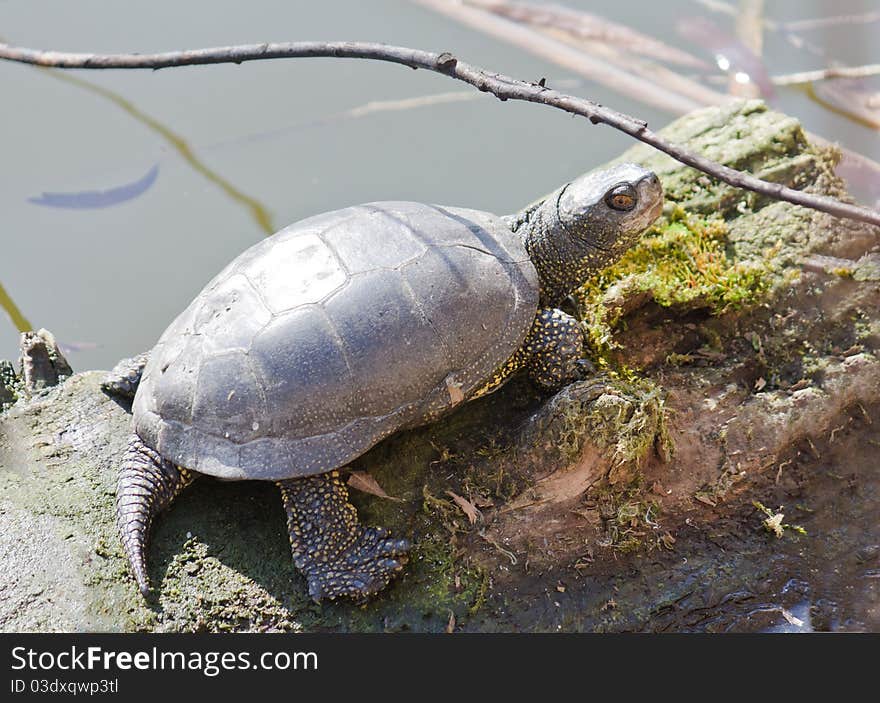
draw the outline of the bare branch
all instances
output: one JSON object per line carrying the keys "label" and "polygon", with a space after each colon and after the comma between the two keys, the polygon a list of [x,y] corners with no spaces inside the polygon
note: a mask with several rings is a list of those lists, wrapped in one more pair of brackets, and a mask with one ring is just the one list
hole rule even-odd
{"label": "bare branch", "polygon": [[824,196],[807,193],[762,180],[705,158],[665,139],[648,129],[646,122],[582,98],[557,91],[540,84],[520,80],[472,66],[445,52],[440,54],[415,49],[365,42],[294,42],[234,46],[151,54],[84,54],[37,50],[0,44],[0,58],[46,67],[106,69],[156,69],[176,66],[241,62],[275,58],[325,57],[370,59],[395,63],[415,69],[427,69],[467,83],[502,100],[519,100],[547,105],[588,118],[592,124],[606,124],[658,149],[680,162],[711,175],[732,186],[753,191],[769,197],[843,217],[880,225],[880,212]]}

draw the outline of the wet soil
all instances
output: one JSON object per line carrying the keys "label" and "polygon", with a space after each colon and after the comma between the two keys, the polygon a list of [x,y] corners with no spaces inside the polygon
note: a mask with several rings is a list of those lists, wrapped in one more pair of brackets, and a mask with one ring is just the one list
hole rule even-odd
{"label": "wet soil", "polygon": [[[466,630],[517,631],[755,632],[880,631],[880,452],[880,404],[840,416],[833,441],[814,442],[792,449],[781,472],[767,474],[730,502],[713,507],[697,504],[674,523],[663,522],[662,529],[673,531],[677,539],[670,550],[656,543],[653,550],[621,555],[612,549],[593,550],[592,557],[541,572],[529,572],[527,564],[501,565],[483,613],[465,626]],[[806,535],[787,528],[779,539],[763,527],[764,514],[753,505],[753,500],[785,512],[785,522],[804,528]]]}

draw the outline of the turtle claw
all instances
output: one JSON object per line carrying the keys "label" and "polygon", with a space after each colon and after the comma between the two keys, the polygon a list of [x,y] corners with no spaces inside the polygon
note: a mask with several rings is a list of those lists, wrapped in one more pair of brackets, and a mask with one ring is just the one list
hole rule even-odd
{"label": "turtle claw", "polygon": [[359,602],[363,602],[386,587],[392,578],[401,571],[406,561],[405,556],[411,546],[407,539],[387,539],[388,531],[383,528],[361,528],[361,535],[334,563],[317,563],[307,572],[309,594],[316,603],[324,599],[334,600],[341,597],[347,597]]}

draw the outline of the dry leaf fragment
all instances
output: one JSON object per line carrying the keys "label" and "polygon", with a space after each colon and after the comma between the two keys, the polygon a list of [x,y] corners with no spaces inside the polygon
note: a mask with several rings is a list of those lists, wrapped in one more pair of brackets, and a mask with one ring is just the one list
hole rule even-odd
{"label": "dry leaf fragment", "polygon": [[449,621],[446,627],[446,633],[450,634],[454,632],[456,625],[456,620],[454,612],[450,611]]}
{"label": "dry leaf fragment", "polygon": [[806,388],[812,385],[812,381],[806,378],[802,378],[788,388],[788,391],[792,393]]}
{"label": "dry leaf fragment", "polygon": [[797,627],[803,627],[804,621],[797,617],[792,614],[791,612],[784,608],[781,608],[781,612],[786,621],[793,625]]}
{"label": "dry leaf fragment", "polygon": [[456,405],[463,401],[465,397],[460,385],[450,374],[445,380],[450,399],[453,405]]}
{"label": "dry leaf fragment", "polygon": [[395,501],[401,501],[402,499],[388,495],[373,477],[368,473],[364,471],[351,471],[348,481],[348,485],[352,488],[379,497]]}
{"label": "dry leaf fragment", "polygon": [[477,495],[472,501],[476,507],[481,508],[494,507],[494,502],[490,499],[480,495]]}
{"label": "dry leaf fragment", "polygon": [[480,513],[478,509],[471,502],[464,498],[449,490],[445,491],[467,516],[471,524],[475,524]]}

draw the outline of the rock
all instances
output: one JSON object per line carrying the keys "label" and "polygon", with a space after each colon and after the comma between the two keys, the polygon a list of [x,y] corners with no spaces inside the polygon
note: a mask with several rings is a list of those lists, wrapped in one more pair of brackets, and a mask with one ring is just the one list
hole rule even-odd
{"label": "rock", "polygon": [[53,335],[45,329],[22,333],[20,343],[21,355],[20,360],[21,376],[25,393],[32,393],[56,385],[73,374],[72,369],[62,353]]}
{"label": "rock", "polygon": [[[393,436],[356,462],[394,500],[354,492],[361,519],[414,537],[415,549],[403,577],[366,607],[335,603],[315,608],[292,564],[277,489],[261,482],[197,481],[158,524],[148,553],[155,598],[144,601],[128,572],[114,526],[115,471],[131,425],[127,404],[102,392],[103,371],[69,375],[49,334],[30,338],[28,384],[38,392],[0,413],[0,566],[9,579],[0,595],[0,629],[17,630],[445,630],[453,616],[458,630],[703,628],[713,603],[748,604],[767,573],[765,549],[782,549],[792,531],[769,544],[749,499],[776,507],[788,485],[799,500],[833,474],[869,483],[876,475],[853,467],[875,465],[868,433],[880,417],[880,286],[874,273],[880,232],[876,228],[733,190],[640,145],[622,156],[655,167],[668,194],[664,220],[620,268],[579,293],[600,374],[544,399],[520,378],[435,425]],[[752,101],[698,111],[668,126],[666,135],[720,161],[811,192],[847,197],[834,172],[835,151],[810,145],[796,121]],[[478,507],[482,516],[473,526],[447,491]],[[844,555],[877,538],[860,534]],[[830,260],[860,262],[849,275]],[[732,533],[722,551],[715,545],[725,530]],[[566,584],[549,596],[546,584]]]}

